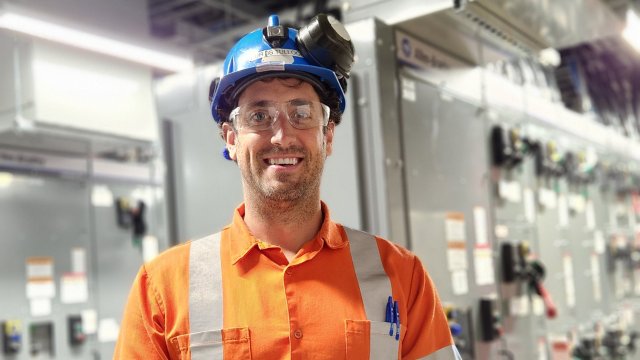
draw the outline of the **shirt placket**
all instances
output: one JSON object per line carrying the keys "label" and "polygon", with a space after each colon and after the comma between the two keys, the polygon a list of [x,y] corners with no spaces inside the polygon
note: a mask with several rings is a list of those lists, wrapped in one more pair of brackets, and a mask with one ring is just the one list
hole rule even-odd
{"label": "shirt placket", "polygon": [[322,240],[310,244],[308,249],[303,248],[303,250],[296,259],[284,267],[283,274],[283,282],[289,318],[289,334],[291,354],[291,360],[302,359],[304,354],[304,331],[302,317],[306,314],[300,314],[299,297],[303,295],[302,290],[298,281],[300,273],[304,267],[311,264],[307,264],[322,250],[323,244]]}

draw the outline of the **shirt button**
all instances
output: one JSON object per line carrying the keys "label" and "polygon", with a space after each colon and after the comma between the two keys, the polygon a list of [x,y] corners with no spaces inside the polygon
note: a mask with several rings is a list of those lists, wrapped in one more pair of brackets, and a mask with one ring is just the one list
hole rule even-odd
{"label": "shirt button", "polygon": [[297,340],[298,339],[302,338],[303,334],[301,330],[299,329],[294,331],[294,336]]}

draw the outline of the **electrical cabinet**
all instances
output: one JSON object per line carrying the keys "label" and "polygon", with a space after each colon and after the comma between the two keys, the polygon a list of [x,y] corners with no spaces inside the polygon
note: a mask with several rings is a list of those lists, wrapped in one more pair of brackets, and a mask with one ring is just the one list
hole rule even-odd
{"label": "electrical cabinet", "polygon": [[[456,320],[451,320],[454,339],[473,359],[491,359],[503,356],[530,359],[570,356],[587,357],[600,352],[614,354],[614,348],[621,349],[620,341],[635,339],[638,324],[635,303],[638,268],[634,211],[632,205],[633,176],[623,172],[606,175],[606,164],[622,164],[629,160],[616,149],[590,143],[595,137],[584,132],[571,133],[571,128],[555,128],[550,118],[557,111],[570,123],[577,120],[555,105],[545,105],[549,112],[513,105],[530,96],[519,86],[501,88],[489,79],[486,86],[504,96],[495,102],[496,96],[467,96],[473,91],[457,92],[458,81],[465,76],[459,66],[450,80],[435,69],[421,70],[399,64],[398,80],[402,160],[409,246],[425,263],[448,310],[449,319],[456,318],[454,309],[468,309],[471,331],[464,333]],[[632,358],[634,346],[629,340],[624,351],[626,358]]]}
{"label": "electrical cabinet", "polygon": [[[7,359],[24,360],[39,356],[46,357],[52,354],[58,359],[88,359],[96,357],[111,358],[117,330],[101,331],[102,323],[118,323],[132,282],[143,261],[143,248],[133,241],[134,235],[131,229],[122,229],[118,226],[115,199],[121,197],[143,200],[147,205],[144,219],[149,231],[156,236],[159,250],[168,246],[162,189],[159,185],[128,180],[87,178],[68,172],[61,176],[54,176],[39,169],[33,169],[27,174],[8,166],[7,157],[0,157],[0,163],[4,168],[0,175],[0,227],[4,230],[0,245],[12,250],[0,255],[0,272],[12,275],[0,277],[0,287],[5,295],[0,300],[0,320],[3,332],[3,353],[12,355]],[[41,159],[35,155],[43,152],[32,152],[22,154],[25,159]],[[1,144],[7,142],[7,138],[0,133],[0,153],[5,154]],[[22,138],[23,145],[27,145],[29,136]],[[50,139],[39,142],[45,145]]]}
{"label": "electrical cabinet", "polygon": [[[466,326],[461,326],[459,335],[453,336],[463,348],[464,357],[476,359],[492,359],[500,356],[502,331],[494,330],[502,327],[502,321],[498,313],[500,307],[497,297],[496,275],[492,257],[492,247],[490,203],[487,166],[490,161],[485,139],[476,135],[486,133],[484,122],[477,118],[480,110],[477,104],[454,98],[428,83],[416,74],[402,70],[400,80],[403,88],[412,89],[412,96],[403,96],[401,102],[403,118],[403,152],[406,157],[404,162],[411,249],[422,259],[434,281],[442,300],[457,310],[458,316]],[[482,303],[479,298],[492,299]],[[490,335],[485,331],[488,327],[492,329]],[[468,157],[471,152],[478,157]],[[486,309],[487,303],[491,309]]]}

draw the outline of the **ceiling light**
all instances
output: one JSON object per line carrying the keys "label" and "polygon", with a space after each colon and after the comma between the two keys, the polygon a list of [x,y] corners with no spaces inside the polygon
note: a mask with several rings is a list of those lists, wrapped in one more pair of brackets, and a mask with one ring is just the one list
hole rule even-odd
{"label": "ceiling light", "polygon": [[190,58],[173,55],[135,45],[77,30],[45,21],[8,12],[0,15],[0,27],[14,31],[49,40],[96,52],[166,70],[176,72],[188,70],[193,68],[193,63]]}
{"label": "ceiling light", "polygon": [[552,48],[547,48],[542,50],[539,54],[538,59],[542,65],[556,67],[560,65],[561,61],[561,55],[556,49]]}
{"label": "ceiling light", "polygon": [[7,172],[0,172],[0,188],[5,188],[9,187],[12,183],[14,179],[12,174]]}
{"label": "ceiling light", "polygon": [[640,19],[635,13],[632,9],[628,9],[626,15],[626,25],[624,30],[622,34],[623,38],[637,50],[640,51]]}

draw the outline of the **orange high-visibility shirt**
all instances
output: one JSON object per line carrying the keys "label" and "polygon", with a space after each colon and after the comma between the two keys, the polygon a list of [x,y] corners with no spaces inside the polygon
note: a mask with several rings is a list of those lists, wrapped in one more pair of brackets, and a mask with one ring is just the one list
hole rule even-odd
{"label": "orange high-visibility shirt", "polygon": [[[223,337],[225,359],[355,359],[368,358],[370,333],[347,329],[356,320],[367,320],[347,238],[342,226],[331,221],[327,206],[322,202],[323,223],[316,237],[303,246],[293,260],[289,263],[280,248],[260,241],[251,234],[243,220],[244,204],[236,210],[232,223],[222,230],[220,250],[223,288]],[[141,268],[134,282],[124,313],[114,359],[189,359],[189,242],[169,249]],[[375,237],[384,269],[391,281],[392,295],[399,304],[401,331],[399,342],[399,358],[416,360],[453,344],[447,321],[434,286],[418,258],[406,249],[383,239]]]}

